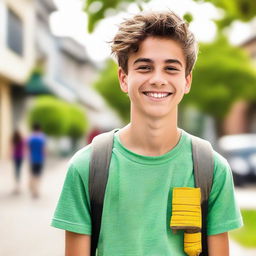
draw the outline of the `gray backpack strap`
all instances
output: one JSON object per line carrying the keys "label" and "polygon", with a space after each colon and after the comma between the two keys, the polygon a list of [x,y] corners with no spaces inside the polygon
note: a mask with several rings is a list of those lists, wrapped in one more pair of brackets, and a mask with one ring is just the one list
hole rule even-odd
{"label": "gray backpack strap", "polygon": [[91,256],[95,256],[98,242],[101,224],[102,214],[103,209],[104,197],[105,192],[108,178],[109,168],[111,159],[113,142],[114,134],[117,130],[113,130],[113,131],[101,134],[95,137],[92,142],[92,153],[90,162],[89,175],[89,189],[91,216],[92,227],[91,242]]}
{"label": "gray backpack strap", "polygon": [[194,172],[195,186],[201,188],[201,200],[202,222],[202,252],[199,256],[208,256],[207,235],[207,224],[208,204],[208,200],[210,193],[212,185],[213,179],[214,161],[213,156],[213,150],[211,144],[207,141],[191,135],[192,139],[192,152],[194,168]]}

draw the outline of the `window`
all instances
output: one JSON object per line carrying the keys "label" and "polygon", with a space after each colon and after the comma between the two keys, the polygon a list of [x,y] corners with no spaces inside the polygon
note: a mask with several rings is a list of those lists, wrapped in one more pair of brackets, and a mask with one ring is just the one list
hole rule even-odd
{"label": "window", "polygon": [[23,56],[23,27],[22,20],[10,9],[8,9],[7,18],[7,46],[13,51],[19,55]]}

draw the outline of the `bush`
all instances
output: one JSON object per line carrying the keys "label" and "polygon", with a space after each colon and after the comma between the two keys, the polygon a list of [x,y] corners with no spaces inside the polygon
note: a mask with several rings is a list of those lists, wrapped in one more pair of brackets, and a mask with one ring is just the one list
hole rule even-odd
{"label": "bush", "polygon": [[42,96],[37,98],[35,105],[29,114],[29,121],[30,125],[37,123],[41,125],[43,131],[48,135],[57,137],[66,135],[75,138],[81,137],[85,133],[87,126],[87,121],[85,117],[85,114],[78,106],[64,102],[51,96]]}
{"label": "bush", "polygon": [[67,135],[73,138],[78,138],[82,136],[88,129],[88,122],[85,118],[85,114],[84,113],[79,107],[75,105],[71,105],[69,108],[70,119],[70,123],[68,131],[67,130]]}

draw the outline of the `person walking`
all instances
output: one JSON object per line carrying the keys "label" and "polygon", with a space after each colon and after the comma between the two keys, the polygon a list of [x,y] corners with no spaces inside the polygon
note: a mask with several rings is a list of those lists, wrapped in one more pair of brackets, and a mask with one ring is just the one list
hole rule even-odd
{"label": "person walking", "polygon": [[21,134],[18,130],[15,130],[13,134],[11,143],[12,153],[12,159],[14,164],[15,174],[15,188],[13,192],[13,194],[18,194],[20,193],[20,189],[21,171],[22,163],[24,158],[25,152],[25,142]]}
{"label": "person walking", "polygon": [[45,147],[46,139],[44,134],[41,129],[40,125],[36,123],[37,124],[33,124],[32,129],[32,133],[28,139],[27,143],[28,145],[29,156],[30,166],[30,182],[29,186],[31,193],[34,198],[38,198],[39,196],[39,189],[45,158]]}

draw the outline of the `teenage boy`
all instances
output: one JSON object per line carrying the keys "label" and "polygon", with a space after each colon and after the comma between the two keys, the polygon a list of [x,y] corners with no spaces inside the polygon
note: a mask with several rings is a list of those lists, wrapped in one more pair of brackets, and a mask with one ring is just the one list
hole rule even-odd
{"label": "teenage boy", "polygon": [[[119,66],[118,75],[122,92],[129,94],[131,105],[131,120],[129,124],[115,133],[108,181],[105,195],[100,237],[98,245],[98,255],[103,256],[178,256],[185,255],[183,248],[183,232],[175,234],[171,231],[169,224],[172,213],[172,190],[177,187],[194,187],[193,167],[190,135],[177,126],[178,106],[184,95],[190,92],[192,77],[192,69],[197,57],[197,45],[194,37],[183,20],[171,12],[158,12],[139,14],[122,22],[112,44],[112,51],[116,55]],[[66,230],[66,256],[90,256],[90,244],[91,224],[88,185],[89,166],[91,150],[91,144],[77,152],[71,160],[59,202],[52,223],[54,227]],[[209,200],[207,223],[209,256],[229,256],[228,239],[228,231],[240,227],[242,222],[239,210],[235,202],[232,176],[227,161],[214,151],[214,178]]]}

